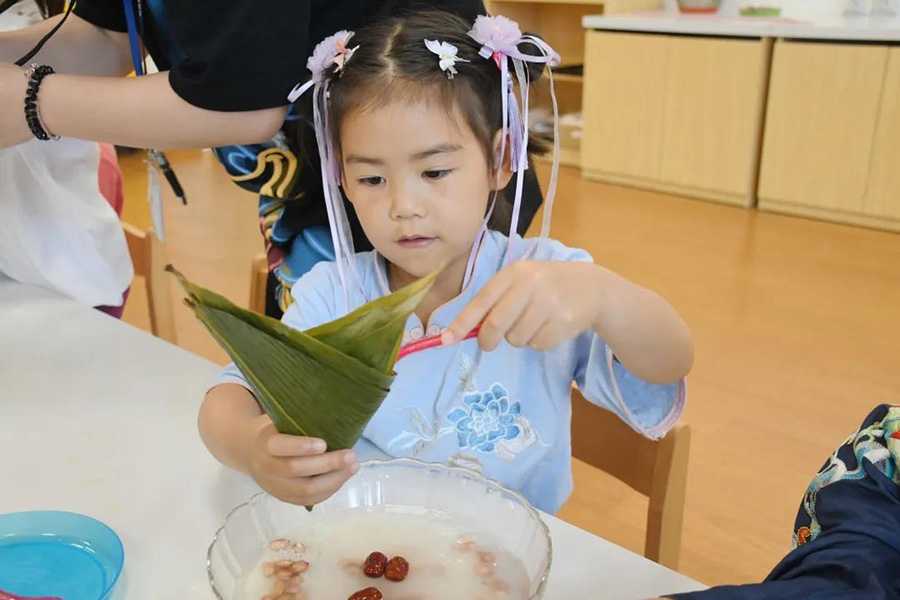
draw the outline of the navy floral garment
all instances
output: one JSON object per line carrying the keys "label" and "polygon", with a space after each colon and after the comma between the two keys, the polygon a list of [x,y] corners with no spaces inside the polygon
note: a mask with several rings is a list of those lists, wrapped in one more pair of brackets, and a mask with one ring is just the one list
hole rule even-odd
{"label": "navy floral garment", "polygon": [[868,415],[859,429],[832,454],[806,490],[793,531],[794,548],[761,584],[719,587],[705,591],[672,596],[682,600],[900,600],[900,406],[881,405]]}

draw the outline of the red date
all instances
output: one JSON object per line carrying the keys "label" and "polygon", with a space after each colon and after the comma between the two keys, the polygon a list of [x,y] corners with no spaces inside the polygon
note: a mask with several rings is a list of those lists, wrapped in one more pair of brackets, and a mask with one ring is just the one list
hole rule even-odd
{"label": "red date", "polygon": [[408,574],[410,565],[406,559],[400,556],[391,559],[387,564],[385,568],[385,578],[394,582],[400,582],[406,579]]}
{"label": "red date", "polygon": [[349,597],[348,600],[383,600],[383,593],[374,587],[370,587],[356,592]]}
{"label": "red date", "polygon": [[383,553],[377,552],[372,552],[367,558],[363,567],[364,574],[368,577],[373,578],[381,578],[385,573],[386,568],[388,564],[388,559]]}

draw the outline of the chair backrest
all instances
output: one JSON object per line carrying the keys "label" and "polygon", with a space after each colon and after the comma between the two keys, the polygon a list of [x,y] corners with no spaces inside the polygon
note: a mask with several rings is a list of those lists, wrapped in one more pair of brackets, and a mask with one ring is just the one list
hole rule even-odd
{"label": "chair backrest", "polygon": [[250,296],[248,305],[249,309],[260,314],[265,314],[266,310],[266,295],[269,272],[267,256],[263,254],[254,258],[251,267]]}
{"label": "chair backrest", "polygon": [[584,398],[578,389],[572,389],[572,442],[573,456],[613,476],[640,493],[649,497],[649,503],[644,553],[646,557],[672,569],[677,569],[680,553],[690,439],[690,427],[685,424],[678,424],[661,440],[655,441],[642,437],[615,415],[592,404]]}
{"label": "chair backrest", "polygon": [[167,262],[164,244],[159,241],[151,229],[143,231],[132,225],[122,222],[135,273],[144,279],[149,311],[151,331],[154,335],[173,344],[177,344],[177,339],[174,315],[174,309],[171,296],[170,277],[164,271]]}
{"label": "chair backrest", "polygon": [[[335,257],[329,227],[322,225],[316,225],[304,228],[292,242],[290,257],[290,271],[296,276],[301,276],[308,272],[318,263],[324,261],[334,261]],[[268,261],[266,254],[261,254],[254,259],[252,264],[249,309],[264,315],[266,311],[268,278],[269,276]]]}

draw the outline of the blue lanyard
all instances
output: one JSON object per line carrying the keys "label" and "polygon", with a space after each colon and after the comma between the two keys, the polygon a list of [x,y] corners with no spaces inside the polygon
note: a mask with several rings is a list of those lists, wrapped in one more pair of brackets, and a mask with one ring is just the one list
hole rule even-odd
{"label": "blue lanyard", "polygon": [[[123,0],[133,64],[137,75],[144,75],[142,44],[144,29],[144,0]],[[147,0],[147,9],[157,26],[156,31],[168,53],[167,61],[171,65],[178,64],[187,58],[177,43],[173,40],[168,21],[166,8],[162,0]],[[138,7],[135,13],[135,2]]]}
{"label": "blue lanyard", "polygon": [[[134,6],[132,0],[123,0],[125,15],[129,38],[131,52],[135,73],[139,76],[144,75],[143,64],[143,53],[140,41],[137,21]],[[139,5],[139,11],[142,12],[140,4]],[[143,0],[137,0],[138,4]]]}
{"label": "blue lanyard", "polygon": [[[143,29],[142,25],[143,19],[143,0],[136,0],[138,8],[138,16],[141,20],[141,25],[138,24],[132,0],[123,0],[125,14],[133,63],[136,75],[141,76],[145,74],[143,66],[143,50],[139,34]],[[181,200],[183,204],[187,204],[186,197],[184,192],[164,153],[158,150],[152,149],[148,151],[150,160],[159,168],[169,183],[175,195]]]}

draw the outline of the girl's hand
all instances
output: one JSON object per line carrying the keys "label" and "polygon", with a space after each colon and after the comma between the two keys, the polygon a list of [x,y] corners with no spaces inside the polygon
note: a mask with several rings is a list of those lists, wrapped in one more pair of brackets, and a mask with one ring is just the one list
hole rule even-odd
{"label": "girl's hand", "polygon": [[678,381],[690,371],[693,361],[693,346],[690,330],[672,306],[656,293],[632,283],[605,268],[590,263],[519,261],[502,270],[483,288],[445,331],[442,341],[445,345],[456,343],[481,322],[479,345],[485,350],[494,350],[504,338],[510,345],[544,351],[591,328],[608,344],[617,359],[633,374],[648,383],[665,384]]}
{"label": "girl's hand", "polygon": [[443,344],[454,344],[480,323],[479,346],[486,351],[495,350],[503,339],[513,346],[530,348],[541,351],[549,349],[595,326],[604,303],[605,287],[608,272],[592,263],[574,262],[561,262],[519,261],[503,269],[483,288],[450,325],[443,335]]}
{"label": "girl's hand", "polygon": [[24,69],[12,64],[0,63],[0,149],[17,145],[29,140],[32,136],[25,120],[24,101],[26,96],[28,80],[24,77]]}
{"label": "girl's hand", "polygon": [[355,453],[350,449],[327,453],[325,442],[319,439],[279,434],[272,423],[259,431],[245,454],[247,469],[257,483],[267,492],[281,500],[299,505],[310,506],[324,501],[332,495],[353,475],[360,469]]}

